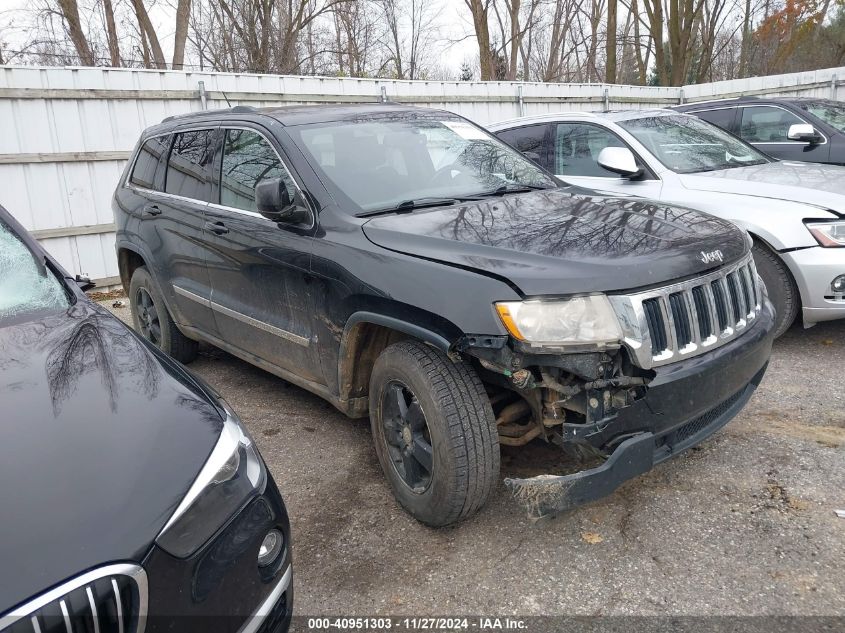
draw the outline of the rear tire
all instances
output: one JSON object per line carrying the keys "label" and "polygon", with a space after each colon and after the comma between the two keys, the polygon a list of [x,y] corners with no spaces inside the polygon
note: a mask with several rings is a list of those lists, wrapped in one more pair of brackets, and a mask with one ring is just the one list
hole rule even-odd
{"label": "rear tire", "polygon": [[182,363],[190,363],[197,357],[198,343],[182,334],[174,322],[146,266],[140,266],[134,272],[130,280],[129,297],[134,329],[145,338],[161,350]]}
{"label": "rear tire", "polygon": [[752,251],[757,269],[766,286],[770,300],[775,308],[775,337],[780,337],[789,329],[797,317],[800,306],[800,294],[796,284],[789,270],[781,259],[767,246],[755,239]]}
{"label": "rear tire", "polygon": [[[376,361],[370,380],[370,409],[372,433],[379,461],[398,501],[416,519],[430,526],[445,526],[470,516],[485,504],[499,477],[500,455],[495,418],[485,390],[474,369],[467,362],[454,363],[440,351],[415,341],[403,341],[387,347]],[[426,450],[430,450],[430,470],[426,468]],[[422,458],[414,463],[418,451]]]}

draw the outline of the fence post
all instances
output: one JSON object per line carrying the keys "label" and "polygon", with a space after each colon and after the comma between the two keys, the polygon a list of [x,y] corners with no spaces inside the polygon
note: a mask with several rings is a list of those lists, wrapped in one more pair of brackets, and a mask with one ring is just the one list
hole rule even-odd
{"label": "fence post", "polygon": [[207,93],[206,93],[204,81],[199,81],[198,86],[201,105],[202,110],[208,110],[207,103]]}
{"label": "fence post", "polygon": [[380,101],[383,103],[388,101],[387,95],[386,86],[382,85],[380,88],[381,92]]}
{"label": "fence post", "polygon": [[517,97],[519,117],[525,116],[524,105],[523,86],[521,84],[517,86]]}
{"label": "fence post", "polygon": [[683,105],[685,102],[685,95],[684,88],[682,87],[680,88],[679,89],[679,98],[678,96],[679,105]]}
{"label": "fence post", "polygon": [[605,86],[604,88],[603,95],[604,111],[609,111],[610,107],[609,88]]}
{"label": "fence post", "polygon": [[836,100],[837,92],[837,88],[838,78],[836,74],[833,74],[831,78],[830,93],[830,100]]}

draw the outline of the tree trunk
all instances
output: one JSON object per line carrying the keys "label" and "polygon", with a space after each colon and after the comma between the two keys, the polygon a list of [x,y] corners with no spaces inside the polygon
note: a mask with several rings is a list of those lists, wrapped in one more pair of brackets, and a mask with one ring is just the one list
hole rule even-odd
{"label": "tree trunk", "polygon": [[662,0],[643,0],[648,19],[650,35],[654,45],[655,66],[657,73],[659,85],[664,86],[669,85],[669,76],[666,61],[665,49],[663,37],[664,14]]}
{"label": "tree trunk", "polygon": [[521,0],[511,0],[509,10],[510,32],[510,45],[509,66],[506,79],[510,81],[516,80],[518,68],[518,53],[521,40],[519,16]]}
{"label": "tree trunk", "polygon": [[93,54],[82,29],[76,0],[58,0],[58,4],[63,16],[68,29],[68,33],[79,57],[81,65],[86,66],[94,66],[95,62]]}
{"label": "tree trunk", "polygon": [[120,56],[119,43],[116,28],[112,0],[103,0],[103,4],[106,24],[107,36],[111,67],[119,67],[122,65]]}
{"label": "tree trunk", "polygon": [[[155,67],[159,69],[166,69],[166,62],[158,39],[151,21],[142,0],[132,0],[140,30],[145,33],[152,55]],[[76,1],[74,0],[61,0],[64,1]]]}
{"label": "tree trunk", "polygon": [[178,70],[182,70],[184,65],[184,59],[185,47],[187,39],[191,0],[178,0],[176,15],[174,52],[171,69]]}
{"label": "tree trunk", "polygon": [[739,77],[744,78],[748,76],[749,66],[749,58],[751,33],[750,29],[751,15],[751,0],[745,0],[745,12],[743,18],[742,38],[741,47],[739,67]]}
{"label": "tree trunk", "polygon": [[606,49],[606,62],[605,83],[616,83],[617,67],[616,53],[617,45],[617,0],[608,0],[608,13],[607,26]]}
{"label": "tree trunk", "polygon": [[471,12],[473,17],[473,23],[479,49],[480,79],[483,81],[490,81],[495,79],[494,70],[494,62],[491,50],[488,21],[488,0],[464,0]]}

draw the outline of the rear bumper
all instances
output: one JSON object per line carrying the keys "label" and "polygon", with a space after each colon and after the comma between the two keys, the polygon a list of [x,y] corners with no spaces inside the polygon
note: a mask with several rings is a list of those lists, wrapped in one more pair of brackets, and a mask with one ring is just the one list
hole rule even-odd
{"label": "rear bumper", "polygon": [[819,322],[845,318],[845,296],[834,296],[831,285],[834,278],[845,273],[845,248],[823,248],[819,246],[780,254],[793,275],[799,290],[802,302],[804,323],[808,326]]}
{"label": "rear bumper", "polygon": [[610,450],[609,458],[599,467],[564,476],[543,475],[527,479],[506,479],[505,484],[533,519],[556,514],[610,494],[624,482],[651,469],[655,465],[699,443],[724,426],[742,410],[763,378],[768,364],[772,341],[773,311],[767,302],[756,325],[744,336],[729,345],[688,361],[666,366],[658,369],[645,397],[622,411],[603,433],[589,438],[592,445]]}

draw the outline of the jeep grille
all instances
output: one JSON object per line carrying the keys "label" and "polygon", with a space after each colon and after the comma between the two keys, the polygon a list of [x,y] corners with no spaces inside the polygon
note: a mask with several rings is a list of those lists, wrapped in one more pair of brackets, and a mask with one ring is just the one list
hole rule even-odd
{"label": "jeep grille", "polygon": [[738,337],[758,316],[762,303],[762,293],[753,259],[750,254],[739,262],[725,266],[709,274],[679,283],[635,294],[609,297],[620,320],[626,345],[631,352],[635,363],[644,368],[651,368],[695,356],[719,347]]}

